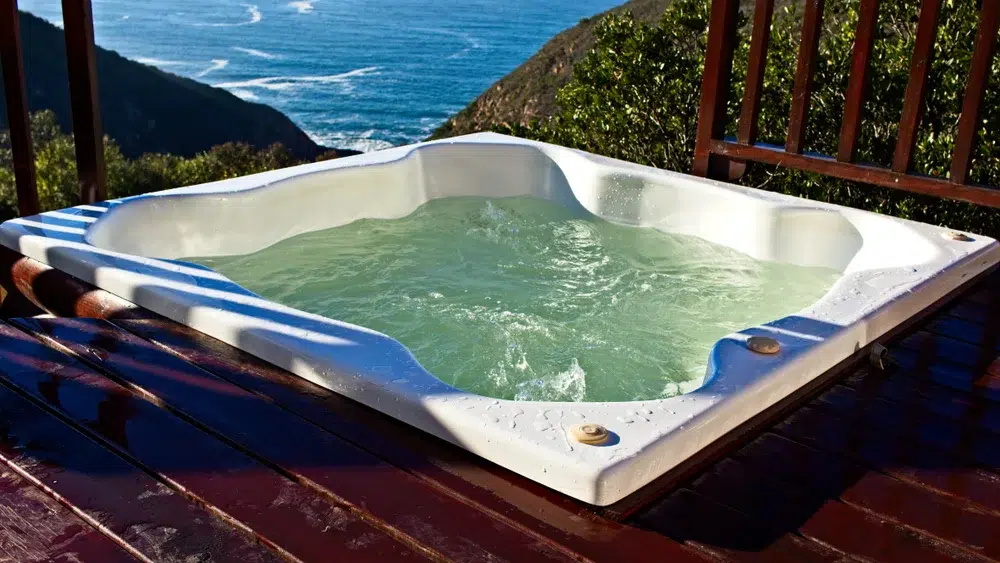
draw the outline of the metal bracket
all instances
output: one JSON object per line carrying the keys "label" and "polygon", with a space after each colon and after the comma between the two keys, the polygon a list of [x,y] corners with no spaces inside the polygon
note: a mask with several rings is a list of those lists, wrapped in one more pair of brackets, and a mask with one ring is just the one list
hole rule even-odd
{"label": "metal bracket", "polygon": [[872,366],[882,371],[886,370],[888,365],[897,364],[892,358],[887,348],[879,343],[873,343],[871,347],[869,359]]}

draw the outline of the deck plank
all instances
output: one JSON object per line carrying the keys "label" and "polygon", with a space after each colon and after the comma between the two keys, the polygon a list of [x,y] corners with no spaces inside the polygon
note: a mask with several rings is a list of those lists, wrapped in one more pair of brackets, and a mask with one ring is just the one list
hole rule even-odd
{"label": "deck plank", "polygon": [[893,476],[930,489],[978,504],[983,509],[1000,510],[1000,478],[994,473],[937,449],[924,447],[914,441],[903,439],[894,433],[875,432],[871,426],[858,424],[806,407],[774,428],[775,433],[811,447],[832,453],[885,472]]}
{"label": "deck plank", "polygon": [[641,525],[681,541],[714,557],[728,561],[753,562],[763,561],[808,562],[835,562],[844,560],[843,555],[815,542],[791,533],[776,532],[769,522],[754,519],[739,511],[687,489],[681,489],[671,494],[645,512],[636,521]]}
{"label": "deck plank", "polygon": [[[317,493],[323,494],[389,529],[394,529],[417,543],[455,560],[478,561],[489,558],[517,561],[530,560],[568,560],[576,558],[574,550],[557,545],[544,536],[513,525],[460,502],[387,463],[294,414],[261,395],[250,392],[176,357],[151,343],[103,321],[72,319],[29,319],[18,323],[65,347],[103,371],[127,383],[133,390],[167,406],[175,414],[182,416],[265,463],[277,467]],[[695,558],[677,544],[671,544],[678,557]]]}
{"label": "deck plank", "polygon": [[200,560],[209,557],[214,561],[277,561],[275,557],[206,513],[175,495],[172,491],[77,432],[58,419],[4,386],[0,386],[0,412],[10,428],[0,446],[0,460],[10,468],[26,475],[88,518],[90,525],[103,527],[121,544],[127,546],[136,555],[154,561]]}
{"label": "deck plank", "polygon": [[425,482],[473,507],[526,528],[594,560],[643,558],[649,552],[676,553],[676,544],[661,536],[595,517],[584,505],[483,460],[439,439],[318,386],[192,329],[164,320],[115,320],[115,324],[210,372],[245,389],[262,394],[286,409],[421,479]]}
{"label": "deck plank", "polygon": [[47,561],[70,563],[74,562],[115,563],[135,560],[128,552],[36,487],[5,467],[0,466],[0,563],[25,563]]}
{"label": "deck plank", "polygon": [[[59,492],[90,513],[107,516],[114,530],[127,542],[142,549],[144,537],[158,530],[173,530],[177,549],[190,550],[195,561],[207,554],[220,561],[276,560],[275,555],[257,546],[258,540],[280,553],[314,561],[336,556],[348,560],[392,561],[418,559],[415,552],[346,510],[252,459],[64,355],[6,325],[0,324],[0,367],[5,383],[63,417],[63,422],[35,407],[36,416],[17,420],[11,425],[20,440],[9,447],[22,458],[37,443],[41,454],[51,448],[55,457],[47,466],[29,462],[32,474],[58,484]],[[211,513],[195,509],[192,503],[206,507]],[[101,445],[85,439],[87,433]],[[11,410],[3,415],[12,416],[19,411]],[[56,468],[50,473],[42,470],[49,466]],[[167,549],[153,545],[149,549]]]}
{"label": "deck plank", "polygon": [[775,477],[781,482],[771,485],[774,500],[780,503],[781,495],[811,498],[814,503],[835,499],[871,514],[881,521],[894,524],[900,534],[920,537],[935,550],[944,544],[973,556],[985,555],[995,559],[1000,551],[1000,539],[995,536],[995,530],[1000,529],[1000,515],[981,510],[969,503],[891,477],[884,473],[845,461],[834,454],[814,449],[769,433],[741,452],[736,459],[747,466],[753,477],[743,481],[758,486]]}

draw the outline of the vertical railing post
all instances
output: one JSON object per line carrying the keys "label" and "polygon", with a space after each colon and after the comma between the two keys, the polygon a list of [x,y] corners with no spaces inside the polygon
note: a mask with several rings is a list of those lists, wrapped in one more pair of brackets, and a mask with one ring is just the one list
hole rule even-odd
{"label": "vertical railing post", "polygon": [[861,0],[857,25],[850,76],[846,93],[842,125],[839,139],[837,159],[842,162],[854,162],[857,150],[857,144],[860,133],[866,94],[870,79],[871,62],[877,23],[880,0]]}
{"label": "vertical railing post", "polygon": [[802,153],[805,142],[812,89],[816,65],[824,7],[824,0],[806,0],[803,18],[802,31],[792,96],[789,125],[786,141],[786,151],[795,154]]}
{"label": "vertical railing post", "polygon": [[[753,25],[748,56],[746,86],[738,125],[737,142],[750,145],[755,143],[757,139],[760,108],[763,92],[763,87],[774,7],[774,0],[756,0]],[[731,179],[742,177],[746,169],[746,162],[737,161],[730,164]]]}
{"label": "vertical railing post", "polygon": [[980,123],[980,115],[988,83],[1000,25],[1000,0],[983,0],[980,10],[980,17],[973,54],[970,65],[961,115],[959,121],[952,161],[950,180],[957,184],[963,184],[967,182]]}
{"label": "vertical railing post", "polygon": [[10,138],[15,176],[18,210],[21,216],[33,215],[39,212],[39,207],[33,150],[30,129],[30,121],[25,84],[18,10],[16,0],[0,0],[0,64],[2,68]]}
{"label": "vertical railing post", "polygon": [[726,121],[726,111],[735,49],[737,42],[736,28],[739,4],[739,0],[713,0],[711,10],[706,54],[694,156],[693,174],[719,179],[729,179],[729,158],[711,153],[711,141],[724,137]]}
{"label": "vertical railing post", "polygon": [[943,0],[922,0],[921,4],[914,50],[910,66],[910,73],[900,120],[897,144],[895,148],[892,169],[896,172],[906,174],[912,166],[917,135],[924,109],[928,81],[934,54],[934,47]]}
{"label": "vertical railing post", "polygon": [[81,203],[91,203],[106,199],[106,185],[103,138],[98,91],[92,8],[90,0],[62,0],[62,4],[69,80],[73,128],[79,180]]}

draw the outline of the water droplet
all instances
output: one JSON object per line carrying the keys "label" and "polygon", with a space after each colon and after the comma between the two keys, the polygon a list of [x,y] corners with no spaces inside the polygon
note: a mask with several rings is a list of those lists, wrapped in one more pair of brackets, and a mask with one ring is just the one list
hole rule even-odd
{"label": "water droplet", "polygon": [[634,421],[632,418],[628,417],[618,417],[617,420],[624,423],[629,424],[633,423]]}

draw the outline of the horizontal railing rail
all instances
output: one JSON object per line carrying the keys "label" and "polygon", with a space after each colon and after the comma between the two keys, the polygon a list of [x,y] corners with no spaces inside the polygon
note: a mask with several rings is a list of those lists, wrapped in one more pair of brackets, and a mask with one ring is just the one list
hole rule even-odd
{"label": "horizontal railing rail", "polygon": [[[62,0],[62,5],[72,120],[81,203],[91,203],[106,199],[106,186],[103,135],[98,94],[92,9],[91,0]],[[18,202],[18,212],[23,217],[40,211],[30,127],[30,121],[22,52],[17,0],[0,0],[0,65],[2,69]]]}
{"label": "horizontal railing rail", "polygon": [[943,0],[922,0],[909,76],[899,123],[899,132],[891,166],[885,167],[857,162],[857,146],[867,92],[880,0],[859,0],[859,14],[837,152],[833,157],[803,152],[824,8],[824,0],[806,0],[786,139],[784,148],[756,142],[774,0],[757,0],[751,32],[746,83],[736,138],[726,138],[726,109],[738,36],[737,28],[739,0],[714,0],[712,5],[693,169],[693,174],[724,180],[739,180],[750,161],[797,169],[843,179],[1000,208],[1000,189],[969,183],[969,177],[992,60],[995,54],[1000,23],[1000,0],[982,0],[979,6],[979,20],[948,177],[918,174],[913,171],[914,153],[927,92],[928,81]]}

